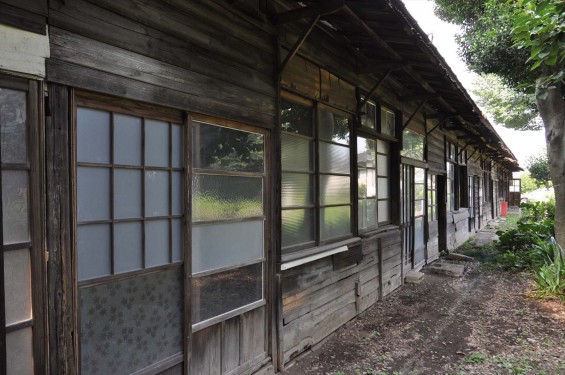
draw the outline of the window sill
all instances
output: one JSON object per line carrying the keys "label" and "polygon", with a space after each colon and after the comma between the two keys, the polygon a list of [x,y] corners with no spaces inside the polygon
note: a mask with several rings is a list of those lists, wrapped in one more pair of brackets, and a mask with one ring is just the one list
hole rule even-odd
{"label": "window sill", "polygon": [[383,226],[376,229],[361,233],[358,235],[362,238],[367,238],[390,231],[400,229],[399,226],[392,224],[388,224]]}
{"label": "window sill", "polygon": [[333,255],[339,253],[344,252],[349,250],[349,246],[360,243],[360,237],[355,237],[346,240],[313,248],[285,255],[282,256],[281,270],[283,271]]}

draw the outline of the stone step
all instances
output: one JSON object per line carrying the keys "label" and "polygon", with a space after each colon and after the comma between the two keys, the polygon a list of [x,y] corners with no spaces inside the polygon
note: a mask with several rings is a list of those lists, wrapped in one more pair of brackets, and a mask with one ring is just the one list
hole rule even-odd
{"label": "stone step", "polygon": [[444,275],[452,277],[463,277],[465,270],[465,266],[463,265],[445,262],[436,262],[430,265],[429,268],[430,272]]}
{"label": "stone step", "polygon": [[414,284],[419,284],[423,279],[425,274],[417,271],[411,270],[406,274],[404,279],[405,283]]}

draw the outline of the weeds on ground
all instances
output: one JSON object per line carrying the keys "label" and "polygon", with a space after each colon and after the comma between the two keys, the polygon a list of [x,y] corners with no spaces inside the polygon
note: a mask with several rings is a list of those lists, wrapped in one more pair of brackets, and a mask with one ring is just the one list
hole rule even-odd
{"label": "weeds on ground", "polygon": [[465,359],[466,362],[471,364],[480,363],[484,362],[487,358],[488,357],[484,354],[479,352],[475,352],[468,355]]}

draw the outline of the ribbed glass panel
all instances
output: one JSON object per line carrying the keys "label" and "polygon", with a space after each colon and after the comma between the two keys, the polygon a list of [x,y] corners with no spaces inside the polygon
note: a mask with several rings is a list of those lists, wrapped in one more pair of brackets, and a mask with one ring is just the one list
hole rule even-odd
{"label": "ribbed glass panel", "polygon": [[390,179],[388,178],[378,178],[378,193],[377,195],[379,199],[384,199],[389,198],[390,194]]}
{"label": "ribbed glass panel", "polygon": [[320,213],[320,225],[321,239],[325,240],[333,238],[340,237],[351,234],[351,208],[348,206],[341,206],[337,207],[331,207],[321,208]]}
{"label": "ribbed glass panel", "polygon": [[28,190],[28,172],[20,170],[16,171],[9,170],[5,170],[1,172],[2,174],[2,210],[3,238],[4,244],[27,242],[30,240],[29,223]]}
{"label": "ribbed glass panel", "polygon": [[281,185],[282,195],[281,199],[282,203],[282,207],[302,206],[313,205],[313,201],[314,179],[312,175],[299,173],[282,173],[282,187]]}
{"label": "ribbed glass panel", "polygon": [[390,205],[388,200],[384,200],[386,201],[378,201],[378,221],[381,222],[385,222],[390,220]]}
{"label": "ribbed glass panel", "polygon": [[107,220],[111,218],[110,207],[110,168],[86,167],[78,167],[77,169],[77,208],[79,221],[102,220]]}
{"label": "ribbed glass panel", "polygon": [[263,177],[257,177],[227,176],[219,175],[198,174],[193,177],[193,220],[196,221],[233,219],[257,216],[263,215]]}
{"label": "ribbed glass panel", "polygon": [[322,205],[347,204],[351,202],[350,191],[350,181],[349,177],[343,176],[336,176],[320,175],[320,201]]}
{"label": "ribbed glass panel", "polygon": [[110,112],[84,108],[77,108],[77,162],[110,163]]}
{"label": "ribbed glass panel", "polygon": [[283,134],[281,140],[281,162],[283,170],[287,170],[309,172],[313,171],[314,167],[313,158],[313,142],[309,140],[288,135]]}
{"label": "ribbed glass panel", "polygon": [[319,155],[320,153],[320,173],[333,173],[350,174],[350,150],[348,147],[320,142],[319,146],[320,148]]}
{"label": "ribbed glass panel", "polygon": [[313,209],[294,209],[290,210],[282,210],[282,248],[310,242],[315,240],[315,218]]}
{"label": "ribbed glass panel", "polygon": [[118,114],[114,114],[114,163],[116,164],[133,165],[138,166],[142,164],[142,120],[140,117]]}

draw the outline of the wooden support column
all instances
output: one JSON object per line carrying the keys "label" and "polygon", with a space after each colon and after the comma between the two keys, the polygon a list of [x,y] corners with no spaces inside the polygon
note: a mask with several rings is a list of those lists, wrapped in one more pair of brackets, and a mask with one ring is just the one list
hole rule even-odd
{"label": "wooden support column", "polygon": [[48,114],[46,118],[46,220],[47,248],[49,252],[47,268],[47,280],[48,300],[47,304],[49,329],[49,370],[51,375],[75,375],[77,370],[75,341],[76,336],[75,323],[76,310],[74,309],[75,287],[73,259],[71,249],[71,184],[70,177],[71,149],[70,114],[71,110],[70,101],[70,89],[66,86],[50,83],[48,89]]}

